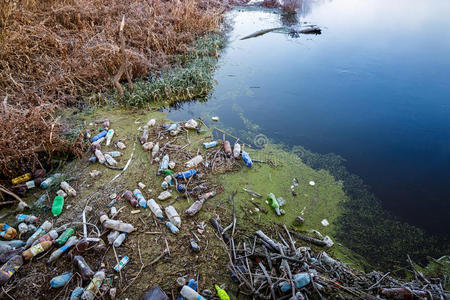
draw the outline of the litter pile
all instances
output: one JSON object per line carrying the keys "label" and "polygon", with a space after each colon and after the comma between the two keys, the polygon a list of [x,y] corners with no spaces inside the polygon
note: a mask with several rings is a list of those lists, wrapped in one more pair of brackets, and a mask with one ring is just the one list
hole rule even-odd
{"label": "litter pile", "polygon": [[[219,266],[216,249],[220,249],[223,256],[228,256],[231,279],[239,283],[236,295],[242,294],[261,299],[311,299],[329,297],[339,299],[357,298],[370,299],[380,295],[387,298],[402,299],[422,298],[439,299],[447,296],[440,279],[428,279],[418,272],[415,281],[404,283],[375,271],[368,274],[352,269],[323,252],[316,254],[307,246],[296,247],[294,237],[307,245],[332,248],[334,243],[328,236],[315,238],[290,231],[284,225],[285,236],[278,232],[281,243],[277,242],[263,232],[272,229],[262,228],[253,236],[246,233],[247,228],[238,228],[234,203],[235,192],[229,196],[229,203],[233,203],[233,220],[225,229],[219,224],[229,218],[225,215],[206,216],[205,203],[222,192],[222,187],[209,176],[251,166],[261,161],[253,160],[237,140],[233,146],[224,138],[222,142],[212,139],[201,120],[165,124],[152,118],[140,128],[130,157],[121,168],[121,152],[127,148],[127,140],[118,138],[108,118],[94,122],[102,127],[96,135],[87,130],[84,137],[89,140],[93,156],[88,160],[91,166],[111,169],[117,173],[107,184],[113,187],[128,169],[135,153],[135,145],[139,144],[148,160],[140,169],[157,165],[156,176],[150,183],[138,182],[136,187],[120,185],[120,191],[91,201],[93,196],[89,195],[83,208],[79,199],[84,191],[76,187],[62,172],[47,176],[43,169],[13,179],[15,194],[2,187],[2,191],[19,201],[13,224],[0,223],[0,236],[5,240],[0,242],[0,277],[1,295],[5,297],[23,284],[33,285],[35,289],[19,290],[19,297],[50,297],[76,299],[117,298],[132,290],[133,285],[149,272],[146,268],[168,259],[176,255],[187,255],[185,249],[195,256],[186,258],[194,264],[210,261]],[[146,287],[142,299],[167,299],[167,286],[172,287],[172,296],[179,292],[185,299],[228,299],[233,287],[223,285],[228,279],[220,277],[221,283],[200,281],[191,274],[179,275],[175,283],[168,282],[164,292],[159,285],[152,284],[152,289]],[[16,193],[24,194],[38,186],[46,191],[30,208]],[[266,202],[278,216],[283,214],[284,199],[269,192]],[[154,239],[162,243],[161,253],[145,264],[141,252],[160,246],[147,236],[160,235]],[[129,246],[137,249],[137,255],[120,255],[119,250]],[[124,274],[137,261],[141,262],[131,279]],[[90,170],[88,177],[93,181],[102,176],[102,170]],[[294,178],[290,190],[295,197],[298,180]],[[244,188],[252,197],[263,198],[258,192]],[[140,223],[155,230],[143,232],[139,230]],[[36,276],[36,271],[52,273],[52,277],[47,279],[45,275]],[[206,230],[207,224],[200,219],[209,219],[214,230]],[[187,201],[183,212],[176,205]],[[50,206],[45,205],[54,192],[54,198]],[[80,208],[81,216],[69,212]],[[37,215],[22,213],[28,208]],[[155,270],[155,276],[167,280]],[[304,220],[299,216],[296,221],[301,224]],[[198,143],[205,150],[196,149]],[[130,215],[122,213],[130,208]],[[190,143],[195,136],[197,143]],[[322,225],[329,225],[324,218]]]}
{"label": "litter pile", "polygon": [[[263,231],[259,230],[254,233],[253,240],[249,236],[237,235],[235,240],[236,221],[224,229],[215,220],[211,219],[217,230],[221,239],[227,246],[227,251],[229,258],[229,268],[234,279],[239,286],[239,293],[259,299],[381,299],[448,299],[450,293],[443,288],[444,282],[439,278],[427,278],[420,272],[415,270],[412,261],[410,260],[415,279],[409,282],[403,282],[390,276],[389,272],[385,274],[375,271],[367,274],[361,271],[351,268],[345,264],[331,257],[324,251],[315,254],[310,247],[304,246],[297,247],[295,238],[320,246],[331,246],[318,240],[289,231],[287,227],[283,225],[284,236],[276,229],[281,242],[271,239]],[[233,230],[230,235],[227,230]]]}

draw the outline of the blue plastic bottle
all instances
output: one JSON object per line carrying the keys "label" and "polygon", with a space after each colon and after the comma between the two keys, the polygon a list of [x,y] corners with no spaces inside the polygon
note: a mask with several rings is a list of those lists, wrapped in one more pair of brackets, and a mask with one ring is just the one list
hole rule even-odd
{"label": "blue plastic bottle", "polygon": [[55,174],[41,182],[40,187],[44,189],[45,189],[52,185],[54,182],[56,180],[62,176],[63,175],[59,173],[55,173]]}
{"label": "blue plastic bottle", "polygon": [[217,141],[212,141],[210,142],[205,142],[204,141],[203,146],[207,149],[217,146]]}
{"label": "blue plastic bottle", "polygon": [[101,138],[106,136],[107,132],[108,131],[104,130],[98,134],[91,139],[91,142],[94,142],[100,139]]}
{"label": "blue plastic bottle", "polygon": [[[190,279],[188,283],[187,282],[187,286],[188,286],[194,290],[195,291],[197,291],[197,283],[194,279]],[[182,296],[180,296],[180,297],[176,299],[179,300],[185,300],[186,298]]]}
{"label": "blue plastic bottle", "polygon": [[76,287],[72,292],[70,298],[71,299],[79,299],[81,296],[84,290],[82,287]]}
{"label": "blue plastic bottle", "polygon": [[170,221],[166,222],[166,226],[171,230],[171,232],[175,234],[179,232],[179,229],[174,225],[170,222],[168,222]]}
{"label": "blue plastic bottle", "polygon": [[62,287],[69,281],[73,274],[72,272],[66,272],[59,276],[57,276],[51,279],[50,283],[51,287],[55,288],[59,288]]}
{"label": "blue plastic bottle", "polygon": [[97,162],[97,157],[95,156],[91,157],[88,159],[88,161],[93,163]]}
{"label": "blue plastic bottle", "polygon": [[196,175],[199,172],[196,170],[188,170],[190,171],[181,172],[177,173],[176,178],[179,179],[187,179]]}
{"label": "blue plastic bottle", "polygon": [[252,161],[248,153],[242,150],[242,157],[247,167],[252,167]]}
{"label": "blue plastic bottle", "polygon": [[[296,287],[296,288],[300,289],[300,288],[304,287],[309,284],[311,280],[309,275],[310,274],[302,272],[304,273],[298,273],[294,275],[294,283]],[[289,291],[290,289],[291,291],[291,286],[289,282],[285,281],[284,281],[279,284],[280,286],[281,291],[284,293]]]}
{"label": "blue plastic bottle", "polygon": [[177,188],[177,191],[181,193],[184,192],[185,192],[186,188],[187,187],[183,184],[179,184]]}
{"label": "blue plastic bottle", "polygon": [[143,196],[140,190],[139,189],[135,189],[133,192],[134,196],[136,197],[138,201],[140,206],[144,208],[148,207],[147,206],[147,202],[145,198]]}

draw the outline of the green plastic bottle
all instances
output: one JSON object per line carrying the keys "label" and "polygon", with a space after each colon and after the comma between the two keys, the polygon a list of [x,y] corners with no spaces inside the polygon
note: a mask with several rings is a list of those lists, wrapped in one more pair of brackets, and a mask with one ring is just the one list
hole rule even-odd
{"label": "green plastic bottle", "polygon": [[164,175],[171,175],[175,173],[173,171],[168,169],[165,169],[161,171]]}
{"label": "green plastic bottle", "polygon": [[268,201],[269,199],[269,204],[275,211],[278,216],[282,215],[281,214],[280,211],[280,207],[278,201],[276,199],[274,194],[273,193],[269,193],[267,196]]}
{"label": "green plastic bottle", "polygon": [[69,238],[74,234],[75,230],[72,228],[68,228],[56,239],[55,243],[60,246],[64,245]]}
{"label": "green plastic bottle", "polygon": [[64,198],[61,196],[59,195],[54,198],[54,199],[52,207],[52,214],[55,216],[59,216],[62,212],[64,204]]}

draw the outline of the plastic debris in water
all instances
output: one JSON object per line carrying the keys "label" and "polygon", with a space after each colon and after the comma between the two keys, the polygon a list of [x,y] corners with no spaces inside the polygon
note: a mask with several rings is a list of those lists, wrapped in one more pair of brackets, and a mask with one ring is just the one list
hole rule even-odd
{"label": "plastic debris in water", "polygon": [[309,185],[314,186],[315,186],[315,182],[313,181],[309,181]]}
{"label": "plastic debris in water", "polygon": [[329,222],[325,219],[324,218],[321,222],[322,225],[324,226],[328,226],[329,224]]}

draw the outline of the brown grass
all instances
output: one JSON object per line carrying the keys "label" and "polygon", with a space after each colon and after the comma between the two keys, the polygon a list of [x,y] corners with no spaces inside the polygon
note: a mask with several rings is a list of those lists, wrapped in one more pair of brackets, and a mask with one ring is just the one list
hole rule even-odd
{"label": "brown grass", "polygon": [[[27,139],[26,133],[18,130],[23,123],[38,127],[35,116],[40,115],[47,123],[51,116],[48,104],[71,105],[84,100],[80,97],[93,92],[108,91],[112,86],[112,79],[120,67],[121,59],[118,32],[120,21],[125,15],[125,28],[126,52],[132,79],[144,77],[152,71],[170,65],[173,55],[187,52],[195,38],[204,33],[218,30],[224,8],[221,3],[208,0],[178,0],[174,1],[152,0],[3,0],[0,3],[0,102],[8,96],[8,103],[12,104],[10,115],[1,117],[0,124],[2,131],[0,147],[0,172],[8,176],[17,172],[17,164],[28,166],[36,162],[36,156],[32,149],[39,149],[42,145],[34,140],[29,141],[28,149],[18,148],[18,158],[9,151],[10,143],[22,138]],[[63,144],[60,148],[52,146],[53,151],[64,150]],[[20,159],[6,168],[10,160]],[[8,134],[4,128],[16,128]],[[41,123],[44,131],[50,129]]]}

